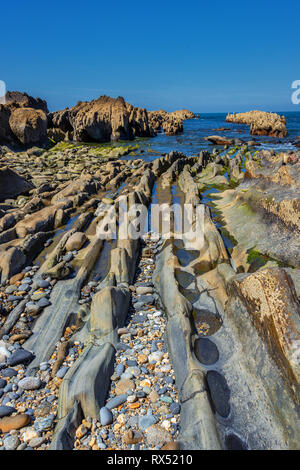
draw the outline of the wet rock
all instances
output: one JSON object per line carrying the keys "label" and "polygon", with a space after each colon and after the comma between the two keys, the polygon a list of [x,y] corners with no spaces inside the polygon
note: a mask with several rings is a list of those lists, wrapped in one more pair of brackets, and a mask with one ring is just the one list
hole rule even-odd
{"label": "wet rock", "polygon": [[207,365],[211,365],[217,362],[219,358],[219,353],[216,345],[212,341],[207,338],[199,338],[195,340],[194,350],[195,354],[198,360],[203,364]]}
{"label": "wet rock", "polygon": [[68,251],[80,250],[81,248],[84,244],[86,240],[86,235],[82,232],[76,232],[68,239],[65,247],[67,252]]}
{"label": "wet rock", "polygon": [[208,371],[206,377],[209,390],[213,405],[218,414],[225,418],[229,416],[230,410],[230,402],[229,404],[230,396],[230,391],[227,384],[226,379],[220,374],[216,371]]}
{"label": "wet rock", "polygon": [[31,352],[26,350],[22,348],[19,348],[8,358],[7,363],[12,366],[15,366],[19,364],[28,364],[33,360],[34,356]]}

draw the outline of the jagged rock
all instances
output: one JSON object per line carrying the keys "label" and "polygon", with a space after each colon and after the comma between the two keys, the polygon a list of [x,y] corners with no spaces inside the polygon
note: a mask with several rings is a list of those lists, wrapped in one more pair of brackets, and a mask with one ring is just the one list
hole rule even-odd
{"label": "jagged rock", "polygon": [[74,133],[74,140],[79,141],[88,142],[92,141],[103,142],[118,140],[129,140],[135,137],[149,137],[154,134],[148,122],[148,115],[146,109],[135,108],[128,103],[121,97],[115,99],[106,96],[102,96],[97,99],[90,102],[81,102],[69,109],[55,112],[50,115],[50,124],[55,128],[59,128],[64,132],[70,131]]}
{"label": "jagged rock", "polygon": [[5,101],[6,105],[11,105],[20,107],[25,108],[31,108],[44,111],[45,114],[49,113],[48,109],[46,101],[45,101],[40,98],[34,98],[25,93],[14,91],[13,92],[7,91],[5,98]]}
{"label": "jagged rock", "polygon": [[188,119],[194,118],[195,116],[193,113],[187,110],[180,110],[169,113],[163,110],[158,111],[153,111],[148,113],[150,123],[155,132],[163,129],[166,135],[175,135],[179,133],[183,132],[183,126],[182,124],[183,120]]}

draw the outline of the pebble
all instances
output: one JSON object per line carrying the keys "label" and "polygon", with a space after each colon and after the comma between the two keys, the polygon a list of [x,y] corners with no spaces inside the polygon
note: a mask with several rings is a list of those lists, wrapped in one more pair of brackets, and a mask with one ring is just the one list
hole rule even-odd
{"label": "pebble", "polygon": [[0,428],[4,433],[10,431],[14,429],[19,429],[25,426],[30,422],[30,418],[28,415],[24,414],[17,414],[19,415],[11,416],[7,416],[1,419],[0,422]]}
{"label": "pebble", "polygon": [[44,437],[37,437],[35,438],[34,438],[30,440],[28,446],[34,448],[39,447],[45,442],[46,438]]}
{"label": "pebble", "polygon": [[113,416],[110,410],[106,407],[102,407],[100,410],[100,421],[102,426],[105,426],[111,424],[113,421]]}
{"label": "pebble", "polygon": [[13,407],[9,406],[0,406],[0,418],[11,415],[12,413],[16,411],[17,410]]}
{"label": "pebble", "polygon": [[124,394],[117,396],[111,399],[107,402],[106,407],[107,408],[110,410],[117,407],[127,401],[127,394]]}
{"label": "pebble", "polygon": [[7,361],[9,365],[14,366],[21,364],[27,364],[33,360],[34,356],[32,353],[22,348],[16,350],[10,357],[9,357]]}
{"label": "pebble", "polygon": [[37,418],[34,423],[34,427],[36,431],[41,432],[52,428],[54,419],[54,415],[50,415],[46,417]]}
{"label": "pebble", "polygon": [[69,369],[69,367],[67,366],[60,368],[56,374],[56,377],[63,378]]}
{"label": "pebble", "polygon": [[37,389],[41,386],[41,382],[40,378],[36,377],[26,377],[22,379],[21,379],[18,384],[21,389],[26,390],[33,390]]}
{"label": "pebble", "polygon": [[4,438],[3,442],[5,450],[12,451],[12,450],[16,450],[20,443],[18,436],[9,435]]}
{"label": "pebble", "polygon": [[0,389],[4,388],[7,384],[6,380],[5,379],[1,379],[0,377]]}
{"label": "pebble", "polygon": [[157,418],[155,416],[151,415],[147,415],[145,416],[140,416],[139,419],[139,426],[143,431],[147,429],[149,427],[157,422]]}
{"label": "pebble", "polygon": [[181,407],[179,403],[175,402],[173,402],[170,406],[170,412],[174,415],[179,414],[181,409]]}
{"label": "pebble", "polygon": [[52,304],[51,303],[46,297],[44,297],[39,300],[38,299],[37,306],[40,308],[44,308]]}
{"label": "pebble", "polygon": [[124,364],[118,364],[115,369],[116,374],[119,376],[121,376],[123,373],[125,369],[125,368]]}

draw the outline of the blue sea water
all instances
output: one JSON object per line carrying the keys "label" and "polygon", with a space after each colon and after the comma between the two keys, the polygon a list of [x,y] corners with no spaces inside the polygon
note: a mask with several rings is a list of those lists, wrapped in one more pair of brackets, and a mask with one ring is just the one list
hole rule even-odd
{"label": "blue sea water", "polygon": [[[287,123],[288,137],[280,139],[266,136],[252,136],[250,133],[250,126],[226,122],[226,114],[222,113],[197,114],[198,118],[184,121],[183,125],[184,129],[183,133],[176,136],[167,136],[163,133],[158,134],[156,137],[148,139],[141,139],[138,141],[142,154],[135,155],[134,159],[140,157],[146,160],[152,160],[164,153],[167,153],[173,150],[180,151],[189,156],[195,155],[204,149],[211,150],[216,147],[203,139],[210,135],[218,135],[231,138],[237,138],[245,141],[249,141],[254,139],[262,145],[258,148],[273,149],[279,152],[285,150],[295,150],[296,148],[292,143],[296,137],[300,136],[300,112],[276,112],[286,117]],[[229,130],[223,131],[217,131],[217,129],[223,127]]]}

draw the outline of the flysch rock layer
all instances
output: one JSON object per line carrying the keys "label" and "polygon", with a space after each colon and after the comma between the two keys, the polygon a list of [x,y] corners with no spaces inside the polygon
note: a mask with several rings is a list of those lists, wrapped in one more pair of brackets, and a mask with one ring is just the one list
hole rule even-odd
{"label": "flysch rock layer", "polygon": [[[258,152],[245,144],[235,149],[206,151],[189,158],[175,151],[154,161],[118,159],[112,148],[101,149],[101,155],[88,145],[77,146],[61,143],[49,150],[33,148],[18,155],[6,149],[0,157],[9,192],[4,191],[0,207],[0,366],[0,448],[5,449],[76,449],[80,450],[189,449],[299,449],[299,295],[300,291],[299,246],[299,153]],[[100,240],[97,231],[106,208],[121,209],[124,199],[129,207],[136,203],[151,207],[151,203],[186,203],[203,211],[203,237],[188,239],[180,234],[172,217],[168,238],[162,236],[160,225],[137,240],[121,239],[119,232],[114,240]],[[116,107],[122,110],[113,131],[119,133],[125,124],[121,117],[125,105],[138,134],[143,126],[138,113],[121,100]],[[89,113],[81,115],[78,104],[78,126],[89,125]],[[70,132],[64,115],[56,116],[63,133]],[[21,101],[36,108],[25,96]],[[196,227],[195,217],[190,215],[191,226]],[[115,104],[104,100],[109,109]]]}

